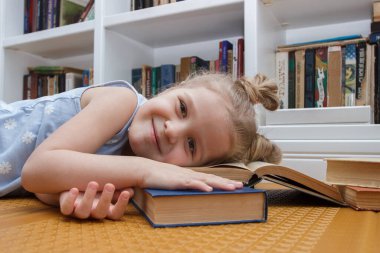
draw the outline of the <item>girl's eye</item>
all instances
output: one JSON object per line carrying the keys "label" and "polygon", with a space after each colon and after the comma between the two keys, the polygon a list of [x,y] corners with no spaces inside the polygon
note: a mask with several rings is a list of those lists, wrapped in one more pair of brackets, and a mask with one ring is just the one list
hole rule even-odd
{"label": "girl's eye", "polygon": [[187,115],[187,108],[185,103],[181,100],[180,101],[180,111],[183,118],[184,116],[184,119]]}
{"label": "girl's eye", "polygon": [[195,142],[192,138],[188,138],[188,146],[191,153],[194,154],[195,150],[196,146],[195,148]]}

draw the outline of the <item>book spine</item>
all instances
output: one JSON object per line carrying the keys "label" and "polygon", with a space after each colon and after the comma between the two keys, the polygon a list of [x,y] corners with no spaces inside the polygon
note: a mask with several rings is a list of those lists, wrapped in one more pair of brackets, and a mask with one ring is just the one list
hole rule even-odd
{"label": "book spine", "polygon": [[288,53],[286,52],[277,52],[276,55],[276,78],[278,86],[278,94],[280,101],[280,107],[281,109],[288,108]]}
{"label": "book spine", "polygon": [[157,67],[152,67],[151,70],[151,96],[155,96],[157,93],[157,71],[158,71]]}
{"label": "book spine", "polygon": [[166,65],[161,65],[161,91],[165,90],[170,87],[176,82],[176,66],[171,64],[164,64]]}
{"label": "book spine", "polygon": [[356,45],[354,44],[350,44],[346,46],[345,57],[345,84],[344,88],[345,100],[345,106],[353,106],[355,105],[356,83]]}
{"label": "book spine", "polygon": [[133,87],[137,90],[138,93],[142,94],[141,82],[142,74],[142,69],[140,68],[135,68],[133,69],[131,74],[132,78],[132,83]]}
{"label": "book spine", "polygon": [[244,40],[245,39],[241,38],[239,39],[237,44],[238,48],[238,53],[237,70],[237,79],[240,79],[243,75],[244,77]]}
{"label": "book spine", "polygon": [[320,48],[316,49],[315,54],[315,103],[315,107],[326,107],[327,105],[327,47],[322,47],[324,48]]}
{"label": "book spine", "polygon": [[306,49],[305,54],[305,98],[304,102],[305,108],[309,108],[314,107],[314,86],[315,66],[315,50],[313,49]]}
{"label": "book spine", "polygon": [[295,108],[295,51],[292,51],[288,53],[288,62],[289,60],[288,67],[288,108]]}
{"label": "book spine", "polygon": [[342,64],[341,47],[339,46],[328,47],[328,60],[327,73],[328,71],[327,78],[327,107],[343,106],[342,99],[342,84],[341,82],[342,78],[341,73],[342,75]]}
{"label": "book spine", "polygon": [[304,81],[305,73],[305,50],[297,50],[295,53],[295,58],[296,68],[295,72],[296,74],[295,78],[296,98],[296,108],[304,108],[304,101],[305,85]]}
{"label": "book spine", "polygon": [[220,47],[219,52],[221,52],[220,67],[220,71],[223,73],[228,73],[228,50],[232,50],[232,45],[229,41],[225,40],[224,40],[220,42],[221,49]]}
{"label": "book spine", "polygon": [[356,71],[357,75],[356,80],[356,98],[357,100],[361,98],[362,94],[362,84],[365,74],[365,67],[366,47],[366,43],[358,43],[356,46],[356,61],[357,59]]}
{"label": "book spine", "polygon": [[374,120],[375,124],[380,124],[380,83],[379,85],[380,80],[379,76],[380,72],[380,55],[379,44],[380,40],[376,43],[378,43],[375,47],[375,52],[376,56],[375,61],[375,74],[374,93]]}

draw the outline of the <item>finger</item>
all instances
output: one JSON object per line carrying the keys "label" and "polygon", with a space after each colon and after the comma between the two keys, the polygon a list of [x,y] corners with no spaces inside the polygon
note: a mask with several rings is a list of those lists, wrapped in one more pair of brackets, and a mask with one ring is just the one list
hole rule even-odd
{"label": "finger", "polygon": [[70,191],[62,193],[60,196],[60,210],[62,214],[66,215],[70,215],[73,213],[75,206],[75,202],[79,194],[79,190],[76,188],[72,188]]}
{"label": "finger", "polygon": [[113,207],[111,207],[107,216],[107,218],[111,219],[112,220],[119,220],[124,214],[130,199],[133,195],[133,191],[127,190],[125,190],[121,192],[117,202],[116,203]]}
{"label": "finger", "polygon": [[113,184],[106,184],[104,187],[98,203],[95,209],[93,209],[90,216],[96,219],[104,219],[107,215],[109,209],[111,205],[111,203],[115,190],[115,188]]}
{"label": "finger", "polygon": [[73,216],[74,216],[81,219],[85,219],[89,217],[90,216],[93,204],[98,188],[98,184],[95,182],[90,182],[87,186],[87,187],[83,196],[83,197],[76,207],[74,211]]}
{"label": "finger", "polygon": [[213,190],[212,186],[211,186],[205,182],[201,180],[191,179],[187,179],[189,180],[185,180],[184,184],[183,182],[183,187],[180,188],[189,189],[199,190],[202,191],[209,192]]}

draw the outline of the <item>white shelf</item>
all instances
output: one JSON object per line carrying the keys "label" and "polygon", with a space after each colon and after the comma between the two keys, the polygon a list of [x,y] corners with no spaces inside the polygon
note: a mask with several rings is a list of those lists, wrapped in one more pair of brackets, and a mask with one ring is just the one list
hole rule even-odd
{"label": "white shelf", "polygon": [[94,49],[94,21],[86,21],[88,22],[79,23],[36,32],[32,33],[15,36],[4,39],[3,46],[6,49],[11,49],[51,59],[55,59],[88,54],[92,54]]}
{"label": "white shelf", "polygon": [[271,0],[272,4],[267,6],[272,12],[280,24],[284,25],[289,29],[302,28],[316,26],[320,26],[364,20],[370,19],[372,15],[372,3],[375,0]]}
{"label": "white shelf", "polygon": [[210,1],[190,0],[181,2],[143,9],[105,17],[104,22],[105,29],[111,30],[123,35],[128,38],[153,48],[157,48],[202,41],[221,39],[229,37],[243,36],[244,32],[244,0],[214,0]]}

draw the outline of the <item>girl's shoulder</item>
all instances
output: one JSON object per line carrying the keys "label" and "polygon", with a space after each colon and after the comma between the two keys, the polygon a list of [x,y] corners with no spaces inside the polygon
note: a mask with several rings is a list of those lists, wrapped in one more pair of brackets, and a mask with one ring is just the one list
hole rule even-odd
{"label": "girl's shoulder", "polygon": [[130,105],[139,105],[145,102],[145,98],[135,90],[133,86],[126,82],[121,80],[116,80],[118,81],[113,81],[101,84],[90,86],[82,93],[81,100],[81,107],[84,108],[91,101],[96,98],[99,99],[107,99],[116,100],[121,99]]}

